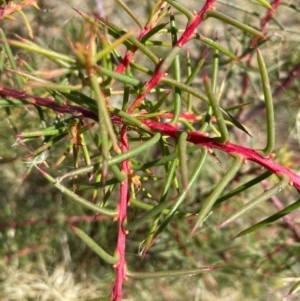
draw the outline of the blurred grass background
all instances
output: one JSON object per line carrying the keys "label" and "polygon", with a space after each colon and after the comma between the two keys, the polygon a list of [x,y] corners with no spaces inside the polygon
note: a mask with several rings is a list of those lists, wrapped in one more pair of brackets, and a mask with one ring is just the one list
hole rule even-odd
{"label": "blurred grass background", "polygon": [[[117,234],[117,224],[113,225],[104,219],[95,222],[86,218],[91,214],[67,202],[62,195],[34,170],[24,179],[30,165],[24,163],[22,158],[32,150],[16,146],[16,133],[37,128],[31,110],[15,109],[9,113],[0,109],[0,152],[1,162],[0,185],[1,246],[0,253],[0,300],[8,301],[27,300],[89,300],[109,295],[115,271],[90,251],[69,229],[68,225],[78,217],[77,225],[90,235],[110,252],[114,251]],[[186,268],[211,265],[225,264],[225,268],[200,276],[152,280],[130,280],[125,283],[124,296],[128,296],[128,300],[147,300],[151,301],[170,300],[229,300],[282,300],[294,282],[299,281],[299,243],[280,221],[271,226],[243,238],[232,240],[238,231],[233,225],[218,231],[214,226],[243,200],[251,198],[251,191],[266,188],[256,187],[230,201],[210,218],[205,229],[193,238],[188,238],[190,226],[183,221],[173,224],[156,242],[143,260],[139,253],[147,226],[128,234],[127,261],[131,270],[148,271]],[[271,82],[274,90],[279,87],[283,80],[300,61],[300,8],[297,1],[286,1],[286,5],[281,5],[267,28],[272,38],[262,50],[269,69]],[[23,10],[30,18],[36,42],[52,49],[67,51],[66,38],[75,41],[83,21],[71,7],[90,13],[95,9],[92,1],[63,1],[49,0],[39,2],[40,11],[30,8]],[[277,154],[283,163],[297,169],[299,165],[299,138],[297,116],[299,109],[299,78],[295,77],[288,90],[275,99],[277,127]],[[265,141],[264,116],[261,109],[262,94],[257,75],[253,74],[251,87],[246,95],[241,95],[240,70],[233,68],[223,101],[229,105],[239,98],[251,103],[241,118],[254,137],[242,143],[257,148]],[[265,10],[253,1],[216,1],[218,10],[259,28],[259,21]],[[199,32],[211,38],[217,34],[220,42],[226,44],[228,39],[236,50],[243,41],[236,29],[226,28],[219,21],[209,20],[201,25]],[[212,175],[211,170],[215,169],[216,161],[210,158],[205,178],[191,191],[190,202],[191,208],[201,201],[197,196],[202,195],[223,176],[216,170]],[[107,1],[103,3],[106,17],[128,31],[135,26],[114,1]],[[27,37],[27,32],[22,21],[18,16],[15,21],[4,22],[3,28],[9,39],[15,34]],[[260,207],[252,215],[241,221],[241,229],[245,228],[264,216],[276,211],[272,206]],[[145,21],[152,1],[126,1],[143,22]],[[203,49],[199,47],[199,43],[192,43],[189,50],[193,59],[199,58]],[[284,202],[292,201],[293,192],[289,188],[277,196]],[[180,1],[190,8],[200,9],[204,1]],[[60,173],[73,167],[70,157],[56,172]],[[17,51],[16,55],[25,60],[34,59],[27,52]],[[41,69],[49,69],[49,61],[43,59],[38,63]],[[299,219],[294,212],[291,219],[299,227]],[[161,189],[160,181],[148,184]],[[185,21],[178,16],[177,23],[185,25]],[[55,154],[50,154],[48,162],[54,161]],[[294,4],[298,10],[287,6]],[[296,295],[289,300],[299,300]],[[192,165],[195,158],[189,157]],[[228,74],[225,69],[222,75]]]}

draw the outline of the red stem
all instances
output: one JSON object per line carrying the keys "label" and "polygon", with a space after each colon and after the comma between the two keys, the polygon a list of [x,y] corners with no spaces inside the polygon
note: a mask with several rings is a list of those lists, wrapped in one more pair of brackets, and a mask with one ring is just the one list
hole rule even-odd
{"label": "red stem", "polygon": [[[269,9],[261,20],[260,27],[260,31],[263,33],[267,25],[267,24],[270,20],[275,12],[276,9],[280,4],[282,0],[274,0],[271,5],[272,7],[273,8]],[[254,37],[251,39],[250,46],[252,48],[258,47],[257,46],[257,42],[259,38],[260,37]],[[248,65],[252,65],[251,64],[250,62],[253,55],[253,51],[251,54],[250,52],[248,59],[247,58],[248,64]],[[244,55],[242,56],[240,56],[239,59],[240,60],[246,56]],[[246,74],[245,76],[247,76]]]}
{"label": "red stem", "polygon": [[23,100],[29,103],[28,104],[40,106],[49,108],[56,112],[63,113],[68,113],[73,115],[76,114],[81,114],[86,117],[94,120],[98,121],[98,115],[93,112],[81,106],[71,105],[65,103],[61,105],[55,102],[52,98],[48,97],[40,97],[31,95],[26,93],[27,92],[17,90],[12,88],[2,87],[0,82],[0,96],[13,98],[19,100]]}
{"label": "red stem", "polygon": [[48,245],[44,244],[45,245],[41,245],[29,247],[25,248],[14,253],[9,254],[4,256],[2,259],[6,261],[13,259],[13,258],[25,256],[31,254],[35,252],[40,252],[48,247]]}
{"label": "red stem", "polygon": [[[116,67],[115,72],[120,73],[122,73],[125,69],[129,65],[132,60],[133,56],[138,49],[135,45],[133,45],[130,51],[126,53],[121,63]],[[149,31],[153,29],[153,28],[156,24],[156,22],[154,22],[150,24],[145,26],[141,31],[137,39],[139,42],[147,33],[148,35]]]}
{"label": "red stem", "polygon": [[[289,169],[282,166],[274,161],[272,156],[268,157],[265,157],[255,150],[251,149],[228,142],[225,144],[220,144],[213,138],[208,137],[201,133],[197,132],[188,132],[188,136],[187,141],[188,141],[194,144],[200,144],[203,146],[214,149],[218,149],[229,154],[236,154],[244,156],[245,162],[249,160],[259,164],[272,172],[279,175],[285,175],[289,177],[289,184],[294,186],[300,194],[300,179],[299,175]],[[177,138],[179,130],[176,126],[169,124],[163,124],[149,120],[141,121],[151,129],[156,131],[160,131],[161,133],[170,137]]]}
{"label": "red stem", "polygon": [[206,0],[206,2],[201,11],[196,15],[194,19],[190,21],[187,27],[182,35],[178,41],[176,45],[176,46],[180,47],[180,48],[186,44],[193,35],[194,34],[196,29],[200,24],[203,20],[203,17],[206,12],[212,8],[215,1],[216,0]]}
{"label": "red stem", "polygon": [[133,113],[135,109],[139,107],[146,96],[150,91],[152,88],[156,86],[164,75],[165,73],[160,70],[160,67],[163,61],[160,61],[157,65],[154,73],[151,79],[146,83],[144,88],[145,88],[143,93],[139,94],[128,110],[129,113]]}
{"label": "red stem", "polygon": [[[35,219],[31,219],[20,221],[16,221],[4,222],[0,224],[0,229],[8,228],[22,228],[28,226],[32,226],[44,224],[46,225],[54,223],[58,223],[60,220],[57,218],[46,218],[41,220]],[[67,224],[72,224],[82,222],[91,223],[106,220],[108,220],[108,217],[99,215],[84,215],[80,216],[69,216],[65,217],[63,222]]]}
{"label": "red stem", "polygon": [[[287,175],[290,180],[290,185],[294,185],[296,189],[300,192],[300,179],[299,175],[289,169],[284,167],[273,161],[273,157],[265,157],[255,150],[241,146],[228,142],[225,144],[219,144],[212,138],[210,138],[198,132],[188,132],[188,141],[197,144],[210,148],[218,149],[229,154],[238,154],[243,156],[245,160],[249,160],[259,164],[274,173]],[[97,115],[87,109],[78,106],[64,105],[62,106],[56,103],[51,99],[32,96],[20,91],[13,89],[9,89],[4,87],[0,87],[0,96],[6,97],[10,97],[23,100],[34,99],[30,103],[35,105],[48,107],[58,112],[73,113],[80,113],[85,117],[97,120]],[[143,120],[142,122],[154,131],[159,131],[163,134],[176,138],[180,131],[177,125],[164,124],[150,120]],[[113,115],[111,118],[112,122],[118,124],[122,124],[122,120],[117,116]],[[124,150],[128,148],[126,135],[123,132],[122,141]],[[125,160],[123,168],[127,170],[126,174],[128,175],[128,166]]]}
{"label": "red stem", "polygon": [[275,12],[277,8],[280,4],[282,0],[274,0],[271,5],[272,7],[273,8],[269,9],[261,21],[261,31],[263,31]]}
{"label": "red stem", "polygon": [[[129,199],[128,181],[129,167],[129,160],[124,160],[121,165],[121,169],[127,176],[125,180],[120,184],[120,191],[118,207],[118,218],[119,222],[118,239],[117,245],[116,252],[119,256],[120,260],[116,266],[116,275],[115,282],[111,297],[111,301],[120,301],[121,299],[122,287],[125,276],[126,262],[125,258],[126,236],[126,232],[124,228],[123,229],[123,224],[126,220],[127,216],[127,207]],[[127,127],[123,126],[120,133],[121,147],[122,152],[127,152],[129,148],[128,144],[127,133]]]}
{"label": "red stem", "polygon": [[[276,174],[283,174],[288,176],[290,180],[290,185],[294,185],[296,189],[300,192],[300,179],[299,175],[289,169],[284,167],[273,161],[273,157],[265,157],[255,150],[241,146],[228,142],[225,144],[220,144],[215,141],[214,138],[210,138],[198,132],[188,132],[189,135],[187,140],[195,144],[200,144],[205,147],[217,149],[230,154],[238,154],[243,156],[247,160],[255,162]],[[56,103],[51,99],[32,96],[20,91],[13,89],[9,89],[4,87],[0,88],[0,96],[7,97],[11,97],[28,101],[28,98],[35,100],[30,103],[40,106],[44,106],[53,109],[54,111],[72,113],[80,113],[85,117],[97,120],[97,115],[87,109],[75,106],[66,105],[62,106]],[[154,131],[158,131],[175,139],[180,131],[177,125],[164,124],[150,120],[143,120],[142,122]],[[122,142],[124,151],[129,148],[126,135],[126,131],[122,128]],[[122,124],[122,120],[117,116],[112,116],[111,119],[113,123]],[[126,175],[128,175],[128,162],[124,161],[122,166]],[[127,185],[124,189],[128,190]],[[71,112],[74,107],[75,111]],[[124,190],[122,198],[125,194]]]}
{"label": "red stem", "polygon": [[[204,13],[211,9],[215,1],[216,0],[206,0],[206,2],[202,9],[194,18],[194,19],[189,22],[189,24],[177,42],[175,47],[182,48],[189,40],[194,34],[196,29],[200,24],[203,20]],[[162,65],[163,61],[160,61],[157,65],[155,69],[154,73],[152,77],[145,85],[145,90],[140,94],[137,97],[131,106],[129,107],[128,112],[131,113],[137,108],[139,107],[144,99],[151,89],[155,87],[159,82],[164,75],[167,70],[161,70],[160,66]]]}

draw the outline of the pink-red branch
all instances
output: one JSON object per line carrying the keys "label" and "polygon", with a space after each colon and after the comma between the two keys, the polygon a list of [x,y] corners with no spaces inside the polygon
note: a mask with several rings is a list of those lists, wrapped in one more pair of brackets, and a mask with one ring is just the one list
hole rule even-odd
{"label": "pink-red branch", "polygon": [[[275,12],[277,8],[280,4],[282,0],[274,0],[271,5],[271,8],[269,9],[261,20],[260,25],[260,31],[263,33],[265,30],[268,23],[272,17]],[[253,37],[250,43],[250,46],[253,48],[257,46],[257,42],[259,38],[260,37]],[[249,66],[253,53],[251,54],[249,54],[248,63]],[[242,55],[239,59],[243,58],[243,56]]]}
{"label": "pink-red branch", "polygon": [[[127,177],[120,185],[120,190],[118,208],[118,219],[119,223],[118,238],[116,252],[119,256],[120,260],[116,266],[116,275],[115,282],[111,297],[112,301],[121,301],[122,288],[123,282],[125,278],[126,270],[125,250],[126,244],[126,230],[122,227],[127,218],[127,208],[129,200],[128,178],[129,170],[129,160],[124,160],[121,165],[121,169]],[[127,129],[124,125],[121,129],[120,137],[121,141],[121,148],[122,152],[127,152],[129,149],[127,134]]]}
{"label": "pink-red branch", "polygon": [[[20,221],[12,221],[0,223],[0,229],[9,228],[22,228],[27,226],[44,225],[42,224],[47,225],[60,222],[61,220],[57,218],[46,218],[42,219],[31,219]],[[105,216],[99,215],[83,215],[81,216],[69,216],[65,217],[63,222],[67,224],[72,224],[82,222],[91,223],[106,220],[110,219],[109,218]]]}
{"label": "pink-red branch", "polygon": [[31,0],[23,1],[24,3],[17,4],[11,3],[9,5],[9,2],[11,2],[6,0],[6,6],[2,7],[0,7],[0,21],[2,21],[5,16],[7,16],[11,15],[16,12],[19,11],[28,6],[32,6],[37,4],[37,0]]}
{"label": "pink-red branch", "polygon": [[[121,63],[116,67],[115,72],[120,73],[122,73],[125,69],[130,63],[135,53],[138,49],[137,46],[133,45],[130,51],[126,53]],[[141,41],[144,36],[146,35],[156,26],[158,19],[156,19],[145,26],[141,31],[137,39],[139,41]],[[167,23],[164,24],[167,25]]]}
{"label": "pink-red branch", "polygon": [[7,97],[19,100],[23,100],[27,103],[31,105],[35,105],[49,108],[56,112],[63,113],[68,113],[73,115],[76,114],[81,114],[86,117],[97,121],[99,117],[95,113],[81,106],[71,105],[66,103],[62,105],[59,104],[49,97],[39,97],[28,94],[26,92],[18,90],[0,86],[0,94],[3,98],[7,98]]}
{"label": "pink-red branch", "polygon": [[261,21],[261,31],[263,31],[275,12],[277,8],[280,4],[283,1],[281,0],[274,0],[271,5],[272,8],[267,11],[267,12]]}
{"label": "pink-red branch", "polygon": [[178,41],[176,45],[177,46],[181,48],[183,46],[188,42],[195,32],[195,31],[200,24],[203,20],[203,17],[206,12],[212,8],[215,2],[215,0],[207,0],[201,11],[196,15],[194,19],[189,22],[189,24],[182,35]]}
{"label": "pink-red branch", "polygon": [[48,248],[48,245],[44,244],[45,245],[41,245],[29,247],[23,249],[11,254],[5,255],[2,259],[6,261],[10,260],[14,258],[19,257],[26,256],[33,253],[40,252]]}
{"label": "pink-red branch", "polygon": [[[296,173],[287,168],[286,168],[275,162],[272,157],[263,157],[258,151],[228,142],[225,144],[220,144],[215,141],[214,138],[210,138],[198,132],[188,132],[188,141],[192,143],[201,145],[210,148],[219,150],[231,154],[238,154],[243,156],[245,160],[249,160],[254,162],[277,174],[283,174],[288,176],[290,180],[290,184],[295,186],[295,187],[300,193],[300,176]],[[39,106],[43,106],[54,110],[54,111],[73,114],[80,113],[85,117],[97,120],[97,115],[89,110],[78,106],[64,105],[59,105],[49,98],[44,98],[32,96],[17,90],[0,87],[0,96],[7,97],[18,98],[28,102],[28,98],[33,100],[29,103]],[[177,139],[178,134],[180,131],[177,125],[172,125],[164,123],[161,123],[145,119],[141,121],[153,131],[159,131],[163,134]],[[113,115],[111,118],[112,122],[121,125],[122,121],[119,116]],[[126,135],[122,134],[123,148],[126,149],[127,142]],[[124,172],[129,170],[125,160],[123,168]],[[120,187],[127,190],[127,185]],[[122,190],[123,198],[126,190]],[[72,111],[73,107],[75,111]],[[184,118],[184,114],[181,116]]]}
{"label": "pink-red branch", "polygon": [[[265,157],[255,150],[251,149],[228,142],[225,144],[220,144],[213,138],[208,137],[198,132],[188,132],[188,136],[187,141],[188,141],[194,144],[199,144],[206,147],[213,149],[217,149],[230,154],[236,154],[240,155],[244,157],[245,161],[249,160],[254,162],[279,175],[287,175],[290,181],[289,184],[294,186],[300,194],[300,176],[294,172],[289,169],[282,166],[274,161],[272,156],[270,157]],[[161,133],[170,137],[177,138],[179,132],[177,127],[169,124],[163,124],[149,120],[143,120],[144,124],[154,131],[160,131]]]}
{"label": "pink-red branch", "polygon": [[[207,0],[201,11],[195,15],[194,19],[189,22],[189,24],[177,42],[176,47],[182,48],[191,38],[195,32],[196,29],[200,24],[203,20],[204,14],[210,9],[211,9],[215,1],[216,0]],[[161,66],[164,61],[160,61],[157,65],[155,69],[154,73],[152,77],[145,85],[145,90],[140,94],[137,97],[131,106],[129,107],[128,112],[131,113],[137,108],[139,107],[144,99],[151,89],[153,89],[160,81],[165,74],[166,70],[161,70]]]}
{"label": "pink-red branch", "polygon": [[150,82],[145,83],[144,92],[138,95],[137,97],[128,110],[129,113],[133,113],[135,109],[139,107],[146,96],[150,91],[150,90],[156,86],[164,75],[166,73],[161,70],[160,69],[161,63],[164,61],[161,61],[157,66],[154,73],[152,78],[148,81]]}

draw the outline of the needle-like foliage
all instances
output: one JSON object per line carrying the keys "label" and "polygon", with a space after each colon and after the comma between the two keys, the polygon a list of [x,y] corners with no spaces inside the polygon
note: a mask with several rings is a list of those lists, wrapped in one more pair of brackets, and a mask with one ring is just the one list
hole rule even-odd
{"label": "needle-like foliage", "polygon": [[[299,74],[299,62],[289,62],[286,56],[276,60],[271,55],[269,49],[284,44],[290,53],[292,45],[276,38],[286,29],[280,20],[282,7],[300,15],[298,6],[277,1],[257,1],[251,10],[222,1],[206,0],[196,4],[193,12],[183,3],[171,0],[148,1],[148,18],[143,19],[128,3],[117,0],[115,9],[124,12],[123,19],[117,21],[111,15],[106,15],[97,0],[97,9],[91,12],[75,9],[78,30],[74,33],[66,32],[60,46],[48,47],[36,37],[26,14],[26,8],[38,9],[36,1],[8,1],[1,6],[0,21],[4,25],[0,32],[0,102],[1,114],[15,131],[16,145],[22,148],[22,153],[13,159],[6,152],[2,157],[2,162],[21,158],[28,168],[22,180],[34,174],[45,180],[63,200],[61,206],[81,211],[82,216],[92,215],[106,225],[104,230],[95,226],[91,231],[68,220],[73,238],[79,240],[115,270],[110,293],[105,300],[119,301],[125,298],[124,283],[125,279],[137,279],[201,275],[202,279],[209,279],[232,264],[223,251],[223,261],[214,260],[188,261],[193,257],[205,256],[202,239],[213,241],[213,231],[229,239],[244,236],[275,223],[283,216],[282,229],[296,243],[300,239],[297,229],[288,217],[299,207],[300,177],[296,171],[299,158],[286,158],[293,150],[284,149],[282,139],[276,142],[279,115],[276,111],[281,94],[286,94],[292,104],[297,94],[293,86]],[[177,269],[167,267],[164,271],[149,269],[134,271],[135,265],[128,259],[127,250],[132,250],[131,241],[140,243],[139,255],[146,261],[149,253],[155,253],[160,240],[166,235],[173,237],[185,254],[182,266]],[[16,14],[20,14],[27,30],[19,35],[11,35],[8,28]],[[191,241],[197,246],[193,256],[189,250]],[[296,283],[287,296],[295,294],[298,287]],[[18,113],[29,123],[18,122]],[[234,16],[237,11],[242,12],[243,19]],[[261,117],[261,122],[255,126],[255,118]],[[227,237],[226,227],[233,230]],[[243,265],[241,259],[232,265]],[[300,32],[292,32],[299,40]],[[205,24],[211,24],[213,28],[208,30]],[[127,19],[135,24],[128,27]],[[280,132],[286,137],[288,132]]]}

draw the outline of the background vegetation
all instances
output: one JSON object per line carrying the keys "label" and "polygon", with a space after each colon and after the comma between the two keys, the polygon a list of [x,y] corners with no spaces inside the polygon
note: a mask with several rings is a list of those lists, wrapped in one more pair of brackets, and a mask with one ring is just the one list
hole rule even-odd
{"label": "background vegetation", "polygon": [[[77,237],[68,225],[74,225],[83,230],[109,253],[114,254],[118,232],[118,224],[109,218],[94,213],[71,202],[34,168],[34,163],[57,178],[74,169],[72,151],[57,168],[54,163],[62,156],[72,139],[70,132],[50,150],[46,157],[35,157],[31,154],[43,144],[44,136],[25,143],[17,134],[39,130],[73,115],[60,115],[48,109],[37,110],[31,106],[8,106],[6,96],[0,106],[0,154],[1,160],[0,187],[1,203],[0,300],[108,300],[113,286],[115,274],[114,268],[98,256]],[[124,282],[123,296],[129,300],[282,300],[299,280],[299,220],[297,211],[249,235],[233,239],[240,232],[288,206],[299,198],[297,191],[291,187],[284,189],[226,227],[220,229],[216,227],[243,204],[278,183],[273,175],[218,206],[205,221],[204,226],[191,237],[192,219],[177,218],[172,221],[142,258],[142,251],[151,223],[146,223],[127,235],[126,259],[131,271],[154,271],[181,270],[206,266],[223,268],[191,277],[130,280]],[[300,31],[300,7],[297,1],[279,1],[280,5],[263,30],[266,38],[259,47],[266,63],[273,96],[276,135],[274,151],[278,163],[297,171],[299,167],[299,113]],[[265,146],[267,137],[266,116],[261,77],[254,54],[250,64],[248,55],[256,50],[249,47],[253,37],[248,33],[210,17],[200,25],[198,32],[218,43],[241,58],[240,62],[229,63],[228,56],[220,55],[217,88],[223,108],[238,107],[230,111],[239,123],[243,125],[252,136],[247,135],[234,126],[229,127],[231,141],[246,147],[261,149]],[[80,1],[53,1],[38,1],[39,10],[31,4],[21,9],[29,21],[34,42],[46,49],[74,56],[71,45],[79,40],[88,41],[89,25],[72,7],[87,13],[96,12],[94,4]],[[232,159],[226,154],[216,151],[215,156],[209,156],[196,185],[190,187],[182,213],[197,213],[201,205],[232,164]],[[57,66],[51,61],[24,48],[11,46],[18,70],[26,71],[26,62],[40,72],[32,72],[35,80],[21,76],[25,92],[43,97],[53,95],[54,89],[31,85],[38,77],[58,84],[62,82],[63,75],[54,76]],[[261,31],[261,23],[268,10],[256,1],[219,1],[215,5],[215,10]],[[149,204],[157,204],[166,178],[165,165],[151,169],[155,177],[139,172],[143,189],[135,190],[137,199]],[[30,33],[21,12],[16,12],[8,18],[1,19],[0,24],[7,39],[16,39],[16,34],[30,40]],[[137,25],[115,1],[105,1],[103,10],[107,19],[126,31],[133,28],[137,31]],[[187,80],[186,55],[189,51],[192,70],[207,51],[207,45],[198,41],[192,41],[182,50],[180,59],[182,83]],[[235,175],[222,195],[263,173],[262,166],[248,162]],[[134,157],[139,162],[145,163],[162,157],[162,150],[167,144],[172,152],[177,145],[170,139]],[[16,88],[16,73],[11,72],[11,67],[2,43],[1,86]],[[160,57],[165,57],[172,42],[170,36],[162,32],[156,35],[153,44],[147,47]],[[144,25],[155,1],[126,1],[127,5],[138,17]],[[92,155],[99,156],[97,145],[98,126],[94,126],[85,136]],[[84,190],[79,184],[88,184],[87,175],[80,175],[77,192],[90,201],[94,190]],[[212,77],[214,51],[210,48],[204,62],[204,70]],[[190,10],[200,11],[205,1],[178,1]],[[193,98],[193,110],[204,116],[208,107],[197,98]],[[188,155],[187,170],[192,171],[199,159],[200,150]],[[185,16],[174,8],[177,29],[184,29],[187,22]],[[143,109],[147,109],[163,96],[156,91],[147,97]],[[191,85],[199,91],[205,91],[201,70]],[[148,68],[153,67],[144,56],[137,52],[133,60]],[[110,96],[110,106],[120,106],[124,98],[116,93]],[[128,219],[133,220],[141,215],[142,209],[131,205]],[[118,200],[119,188],[114,188],[108,204],[115,204]],[[143,81],[149,80],[149,76],[133,70],[133,77]],[[175,197],[183,187],[172,185],[169,198]],[[172,108],[173,90],[164,108],[168,113]],[[179,167],[176,172],[176,181],[185,181]],[[123,90],[123,81],[117,81],[113,91]],[[132,135],[131,148],[139,143],[139,137]],[[120,55],[125,55],[125,46],[117,45]],[[205,120],[200,119],[193,125],[198,130]],[[102,199],[105,194],[100,188],[97,200]],[[69,84],[76,85],[76,78],[69,77]],[[208,130],[213,137],[215,132],[213,126]],[[162,20],[169,23],[169,13]],[[66,185],[71,189],[73,184],[71,179]],[[170,77],[177,74],[170,69]],[[297,301],[298,295],[289,297]],[[108,179],[114,175],[109,170]],[[85,165],[82,157],[79,165]],[[81,92],[89,93],[85,87]]]}

